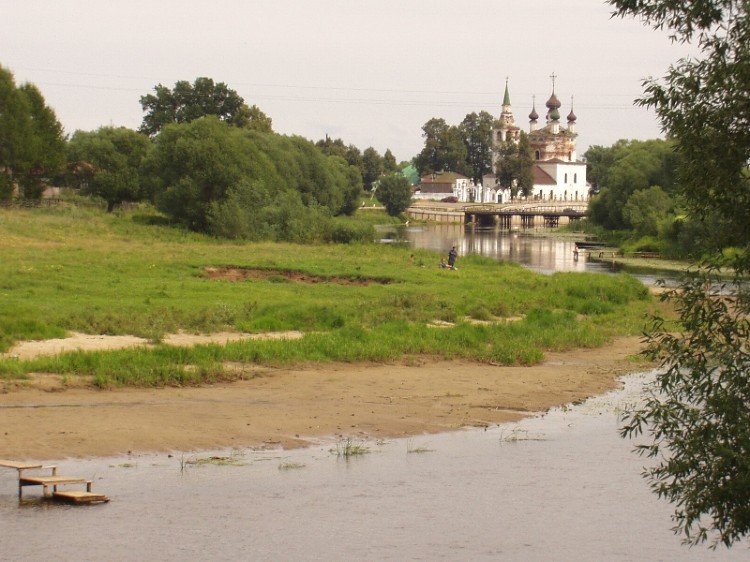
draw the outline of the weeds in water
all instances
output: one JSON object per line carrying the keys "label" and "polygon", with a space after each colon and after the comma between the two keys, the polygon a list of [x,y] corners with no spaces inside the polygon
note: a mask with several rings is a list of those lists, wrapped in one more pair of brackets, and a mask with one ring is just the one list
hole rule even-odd
{"label": "weeds in water", "polygon": [[304,468],[306,466],[304,463],[298,462],[282,462],[278,467],[279,471],[298,469]]}
{"label": "weeds in water", "polygon": [[242,453],[238,451],[234,451],[228,456],[216,456],[216,455],[205,457],[190,458],[186,460],[183,455],[180,462],[182,472],[189,466],[215,465],[220,466],[240,466],[244,465],[242,458]]}
{"label": "weeds in water", "polygon": [[423,453],[434,452],[434,449],[430,448],[426,445],[415,445],[411,440],[407,440],[407,453],[411,454],[412,453]]}
{"label": "weeds in water", "polygon": [[500,441],[504,443],[514,443],[524,441],[545,441],[546,437],[539,435],[529,435],[528,430],[516,427],[508,432],[502,430],[500,437]]}
{"label": "weeds in water", "polygon": [[335,449],[331,449],[331,453],[335,452],[339,458],[344,458],[348,460],[349,458],[366,454],[370,452],[370,449],[362,442],[356,442],[350,438],[347,438],[336,443]]}

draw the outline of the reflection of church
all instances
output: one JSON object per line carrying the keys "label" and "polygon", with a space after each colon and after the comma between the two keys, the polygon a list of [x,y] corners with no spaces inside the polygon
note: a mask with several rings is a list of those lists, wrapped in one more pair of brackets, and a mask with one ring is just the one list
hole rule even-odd
{"label": "reflection of church", "polygon": [[[547,112],[544,126],[539,127],[539,118],[534,103],[529,118],[528,142],[534,162],[532,170],[533,178],[533,188],[528,199],[544,201],[588,201],[588,188],[586,182],[586,163],[577,160],[575,127],[577,118],[572,108],[567,116],[567,127],[561,125],[561,104],[554,91],[554,73],[552,93],[546,104]],[[500,145],[507,141],[519,142],[521,130],[516,124],[512,112],[507,80],[498,126],[493,130],[493,167],[498,162]],[[474,196],[475,202],[493,202],[504,203],[510,200],[510,190],[499,185],[494,174],[484,176],[481,186],[476,186]]]}

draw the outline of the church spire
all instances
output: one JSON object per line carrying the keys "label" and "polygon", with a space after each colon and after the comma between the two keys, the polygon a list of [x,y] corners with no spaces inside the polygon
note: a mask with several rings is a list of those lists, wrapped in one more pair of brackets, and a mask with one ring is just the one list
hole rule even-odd
{"label": "church spire", "polygon": [[510,132],[510,138],[515,138],[517,135],[515,123],[511,108],[510,98],[508,86],[508,79],[506,76],[506,82],[502,108],[502,111],[500,117],[500,125],[499,129],[500,133],[500,138],[503,142],[508,140]]}

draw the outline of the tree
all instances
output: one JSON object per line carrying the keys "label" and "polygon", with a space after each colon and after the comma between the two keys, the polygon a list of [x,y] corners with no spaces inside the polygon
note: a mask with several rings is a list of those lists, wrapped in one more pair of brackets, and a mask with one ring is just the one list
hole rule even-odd
{"label": "tree", "polygon": [[71,164],[71,172],[81,189],[82,193],[101,197],[106,201],[108,213],[124,201],[140,201],[145,195],[141,189],[140,170],[142,162],[146,158],[151,147],[148,137],[125,127],[103,127],[94,132],[76,131],[68,143],[68,160]]}
{"label": "tree", "polygon": [[508,139],[500,147],[496,171],[498,182],[504,187],[510,188],[514,197],[519,193],[527,197],[533,189],[533,177],[532,173],[533,163],[527,135],[522,132],[518,142]]}
{"label": "tree", "polygon": [[178,81],[172,90],[160,84],[154,88],[155,94],[148,94],[140,98],[142,109],[146,113],[139,131],[150,136],[155,136],[168,124],[187,123],[204,116],[212,115],[229,124],[242,128],[247,128],[270,133],[272,122],[257,106],[248,107],[241,96],[222,82],[214,83],[211,78],[199,77],[191,84],[186,81]]}
{"label": "tree", "polygon": [[368,147],[362,154],[362,178],[365,188],[369,190],[373,184],[383,174],[383,157],[379,155],[376,149],[372,147]]}
{"label": "tree", "polygon": [[660,186],[652,186],[647,189],[635,191],[629,198],[623,209],[623,216],[638,236],[658,236],[660,223],[669,217],[673,209],[674,204],[669,195]]}
{"label": "tree", "polygon": [[623,214],[624,207],[630,197],[635,191],[648,189],[653,186],[659,186],[670,196],[676,192],[676,174],[678,159],[673,142],[658,139],[645,141],[631,140],[619,140],[609,148],[595,146],[586,151],[587,170],[593,173],[593,182],[600,191],[599,196],[590,202],[590,221],[611,230],[627,229],[629,225]]}
{"label": "tree", "polygon": [[269,159],[248,136],[249,132],[231,126],[212,116],[194,120],[190,123],[169,125],[156,137],[153,148],[144,164],[145,176],[153,182],[149,187],[153,193],[157,207],[177,222],[197,231],[207,231],[209,223],[208,216],[212,203],[226,199],[229,189],[243,181],[250,183],[260,182],[273,192],[282,188],[284,182]]}
{"label": "tree", "polygon": [[415,158],[415,164],[419,171],[420,176],[433,172],[450,171],[464,174],[467,170],[467,153],[461,132],[457,127],[450,126],[441,118],[432,118],[422,127],[425,144],[423,149]]}
{"label": "tree", "polygon": [[411,203],[412,193],[410,184],[404,175],[399,172],[384,176],[380,180],[376,192],[376,197],[384,206],[387,213],[391,216],[398,216],[408,208]]}
{"label": "tree", "polygon": [[399,167],[395,157],[390,149],[386,149],[386,151],[383,156],[383,172],[386,174],[396,173],[399,169]]}
{"label": "tree", "polygon": [[466,149],[469,175],[475,182],[480,183],[484,175],[492,172],[492,131],[495,120],[492,115],[485,111],[467,114],[459,127]]}
{"label": "tree", "polygon": [[[622,434],[626,436],[648,435],[648,441],[637,449],[655,460],[644,472],[654,492],[675,504],[675,532],[682,533],[687,544],[698,544],[711,539],[712,546],[733,544],[750,534],[750,313],[750,289],[741,277],[750,270],[750,182],[747,168],[750,157],[750,46],[750,4],[734,0],[609,0],[618,16],[633,16],[658,29],[669,28],[672,40],[691,43],[699,55],[672,64],[663,79],[645,81],[645,96],[637,102],[655,109],[665,131],[673,140],[680,159],[679,188],[691,215],[699,220],[713,217],[734,226],[734,248],[718,247],[723,251],[707,257],[697,276],[688,276],[675,291],[665,294],[678,311],[682,332],[678,334],[658,316],[647,333],[648,353],[662,365],[645,403],[626,412]],[[731,283],[716,277],[714,266],[732,266],[736,276]]]}
{"label": "tree", "polygon": [[48,107],[40,91],[32,84],[24,84],[17,88],[12,74],[0,66],[0,199],[7,200],[11,198],[17,185],[26,199],[39,199],[43,191],[43,182],[57,173],[64,165],[65,140],[62,127],[52,109]]}

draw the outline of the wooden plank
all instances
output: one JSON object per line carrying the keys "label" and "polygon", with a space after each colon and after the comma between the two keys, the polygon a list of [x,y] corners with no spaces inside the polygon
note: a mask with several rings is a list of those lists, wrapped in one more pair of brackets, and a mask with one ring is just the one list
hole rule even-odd
{"label": "wooden plank", "polygon": [[57,500],[79,504],[88,503],[105,503],[109,501],[109,499],[106,495],[91,492],[81,491],[61,491],[57,492],[54,492],[52,497]]}
{"label": "wooden plank", "polygon": [[44,468],[43,464],[35,463],[27,463],[8,460],[0,459],[0,466],[4,467],[11,468],[18,470],[37,469]]}
{"label": "wooden plank", "polygon": [[44,486],[66,484],[85,483],[89,482],[85,478],[62,476],[22,476],[20,479],[23,485],[42,485]]}
{"label": "wooden plank", "polygon": [[21,476],[19,472],[19,500],[22,499],[22,491],[24,486],[28,486],[39,485],[43,486],[43,496],[49,497],[49,487],[52,486],[52,493],[57,492],[57,485],[86,483],[86,492],[91,492],[92,482],[83,478],[62,476]]}

